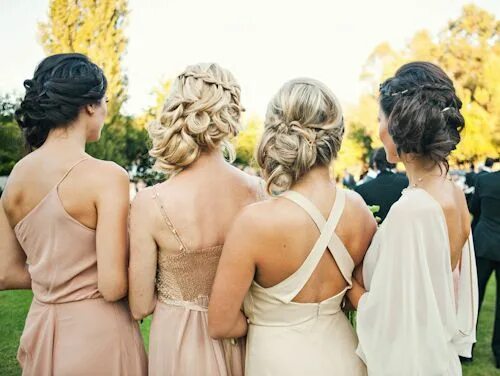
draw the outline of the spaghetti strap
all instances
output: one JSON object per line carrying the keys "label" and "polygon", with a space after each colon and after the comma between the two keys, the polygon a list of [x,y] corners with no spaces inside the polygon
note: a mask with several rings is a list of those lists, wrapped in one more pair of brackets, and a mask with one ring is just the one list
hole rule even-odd
{"label": "spaghetti strap", "polygon": [[155,202],[156,202],[158,206],[162,216],[166,224],[178,242],[180,246],[180,250],[181,252],[186,251],[188,250],[177,231],[170,220],[165,209],[163,204],[160,199],[156,186],[155,184],[152,188],[153,188],[153,198]]}
{"label": "spaghetti strap", "polygon": [[55,187],[57,189],[58,187],[64,180],[75,167],[81,163],[89,159],[90,159],[90,157],[86,157],[79,160],[70,167],[63,176],[58,182]]}

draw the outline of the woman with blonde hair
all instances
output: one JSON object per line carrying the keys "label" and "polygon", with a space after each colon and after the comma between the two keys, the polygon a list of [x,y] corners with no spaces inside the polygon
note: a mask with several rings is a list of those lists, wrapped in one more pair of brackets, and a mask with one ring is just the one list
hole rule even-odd
{"label": "woman with blonde hair", "polygon": [[237,213],[246,205],[253,203],[263,196],[260,180],[247,175],[229,164],[224,158],[223,152],[233,159],[234,152],[228,138],[237,136],[242,108],[240,104],[240,88],[230,72],[216,64],[197,64],[186,68],[177,78],[156,121],[149,125],[149,134],[153,145],[150,153],[156,160],[156,167],[171,176],[168,180],[138,193],[132,205],[130,226],[131,246],[129,275],[130,279],[129,299],[134,318],[140,319],[154,312],[151,330],[149,356],[149,370],[151,375],[243,375],[244,340],[212,340],[208,333],[207,308],[213,281],[226,235]]}
{"label": "woman with blonde hair", "polygon": [[[273,98],[268,107],[263,135],[258,148],[258,162],[266,176],[268,192],[279,196],[272,199],[248,206],[238,216],[226,240],[213,288],[209,311],[209,329],[214,338],[229,338],[247,335],[246,375],[366,375],[366,369],[355,353],[357,342],[355,334],[341,308],[344,296],[351,285],[353,269],[363,258],[376,228],[375,220],[358,194],[337,188],[329,167],[339,152],[344,130],[341,108],[334,94],[323,83],[310,79],[296,79],[286,83]],[[244,313],[239,309],[243,303]]]}

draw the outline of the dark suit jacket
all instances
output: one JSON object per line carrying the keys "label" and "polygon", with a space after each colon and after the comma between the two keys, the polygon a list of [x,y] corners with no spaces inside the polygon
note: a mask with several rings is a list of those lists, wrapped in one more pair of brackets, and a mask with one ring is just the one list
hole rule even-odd
{"label": "dark suit jacket", "polygon": [[468,187],[472,187],[475,185],[476,175],[478,175],[474,172],[469,172],[465,174],[465,183]]}
{"label": "dark suit jacket", "polygon": [[487,173],[477,176],[475,191],[471,203],[471,212],[477,220],[477,224],[473,230],[475,248],[476,256],[498,261],[500,261],[500,171],[492,173]]}
{"label": "dark suit jacket", "polygon": [[407,187],[409,183],[407,177],[403,175],[394,173],[386,170],[379,173],[379,175],[374,179],[364,184],[357,186],[355,189],[363,198],[367,205],[380,205],[380,210],[375,214],[383,221],[387,215],[391,206],[401,197],[402,190]]}
{"label": "dark suit jacket", "polygon": [[[474,187],[476,183],[478,178],[481,176],[488,174],[488,172],[486,171],[481,171],[475,175],[474,180]],[[479,216],[474,215],[471,226],[473,231],[477,225],[479,218]],[[472,197],[470,196],[468,197],[466,196],[468,206],[471,213],[471,214],[475,214],[472,211]]]}

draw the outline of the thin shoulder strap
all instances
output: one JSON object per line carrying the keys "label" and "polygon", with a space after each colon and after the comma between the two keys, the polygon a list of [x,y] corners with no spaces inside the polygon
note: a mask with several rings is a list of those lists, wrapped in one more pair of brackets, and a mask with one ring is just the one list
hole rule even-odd
{"label": "thin shoulder strap", "polygon": [[[331,235],[331,238],[328,244],[328,248],[335,260],[344,278],[351,287],[352,284],[352,272],[355,266],[355,264],[351,256],[342,241],[334,231],[344,210],[346,198],[344,189],[337,189],[336,198],[332,210],[335,217],[334,220],[334,229]],[[324,227],[326,222],[323,216],[314,204],[307,198],[301,194],[295,191],[287,191],[283,196],[303,208],[311,217],[320,231]]]}
{"label": "thin shoulder strap", "polygon": [[280,283],[272,287],[267,289],[267,291],[284,302],[290,302],[303,288],[316,268],[326,249],[329,243],[335,228],[338,222],[339,203],[337,205],[338,195],[333,206],[326,224],[321,228],[319,237],[306,259],[296,272]]}
{"label": "thin shoulder strap", "polygon": [[55,187],[57,188],[65,179],[75,167],[84,161],[85,161],[91,158],[90,157],[86,157],[79,160],[70,167],[63,176],[58,182]]}
{"label": "thin shoulder strap", "polygon": [[260,178],[259,178],[258,182],[257,195],[257,200],[260,201],[264,200],[267,198],[266,191],[266,184],[264,180]]}
{"label": "thin shoulder strap", "polygon": [[170,220],[164,207],[163,203],[162,203],[157,190],[156,185],[155,185],[151,188],[153,188],[153,198],[154,200],[157,204],[164,220],[170,230],[178,242],[180,246],[180,251],[187,251],[187,248]]}

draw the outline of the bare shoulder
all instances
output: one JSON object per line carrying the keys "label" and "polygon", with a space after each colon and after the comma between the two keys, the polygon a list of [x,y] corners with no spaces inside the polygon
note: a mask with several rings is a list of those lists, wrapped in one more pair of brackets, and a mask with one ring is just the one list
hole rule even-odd
{"label": "bare shoulder", "polygon": [[30,153],[15,164],[9,176],[5,187],[2,194],[2,200],[7,209],[19,203],[22,198],[24,188],[30,186],[37,184],[36,177],[36,172],[38,167],[37,158]]}
{"label": "bare shoulder", "polygon": [[376,225],[373,215],[363,199],[360,194],[352,190],[344,190],[346,197],[346,214],[352,219],[356,220],[365,221],[369,224]]}
{"label": "bare shoulder", "polygon": [[153,187],[148,187],[138,191],[131,203],[132,211],[139,212],[148,212],[153,205]]}
{"label": "bare shoulder", "polygon": [[84,167],[89,174],[99,185],[120,184],[129,183],[129,177],[127,171],[123,168],[114,162],[90,158]]}
{"label": "bare shoulder", "polygon": [[261,240],[271,237],[276,234],[276,232],[283,224],[284,214],[282,202],[275,198],[273,198],[268,200],[256,202],[246,206],[240,211],[234,223],[232,231],[246,238],[254,239],[257,237]]}
{"label": "bare shoulder", "polygon": [[32,173],[37,169],[38,165],[38,158],[31,153],[30,153],[17,162],[14,166],[8,178],[6,189],[6,191],[11,187],[20,184],[28,182],[32,179],[33,175]]}
{"label": "bare shoulder", "polygon": [[265,181],[261,178],[257,176],[249,174],[231,165],[230,167],[232,172],[243,184],[246,188],[249,194],[253,197],[258,197],[265,196]]}
{"label": "bare shoulder", "polygon": [[377,224],[375,218],[362,198],[358,193],[350,190],[345,190],[346,196],[346,206],[339,225],[337,229],[338,234],[342,239],[352,257],[356,264],[361,262],[377,229]]}

